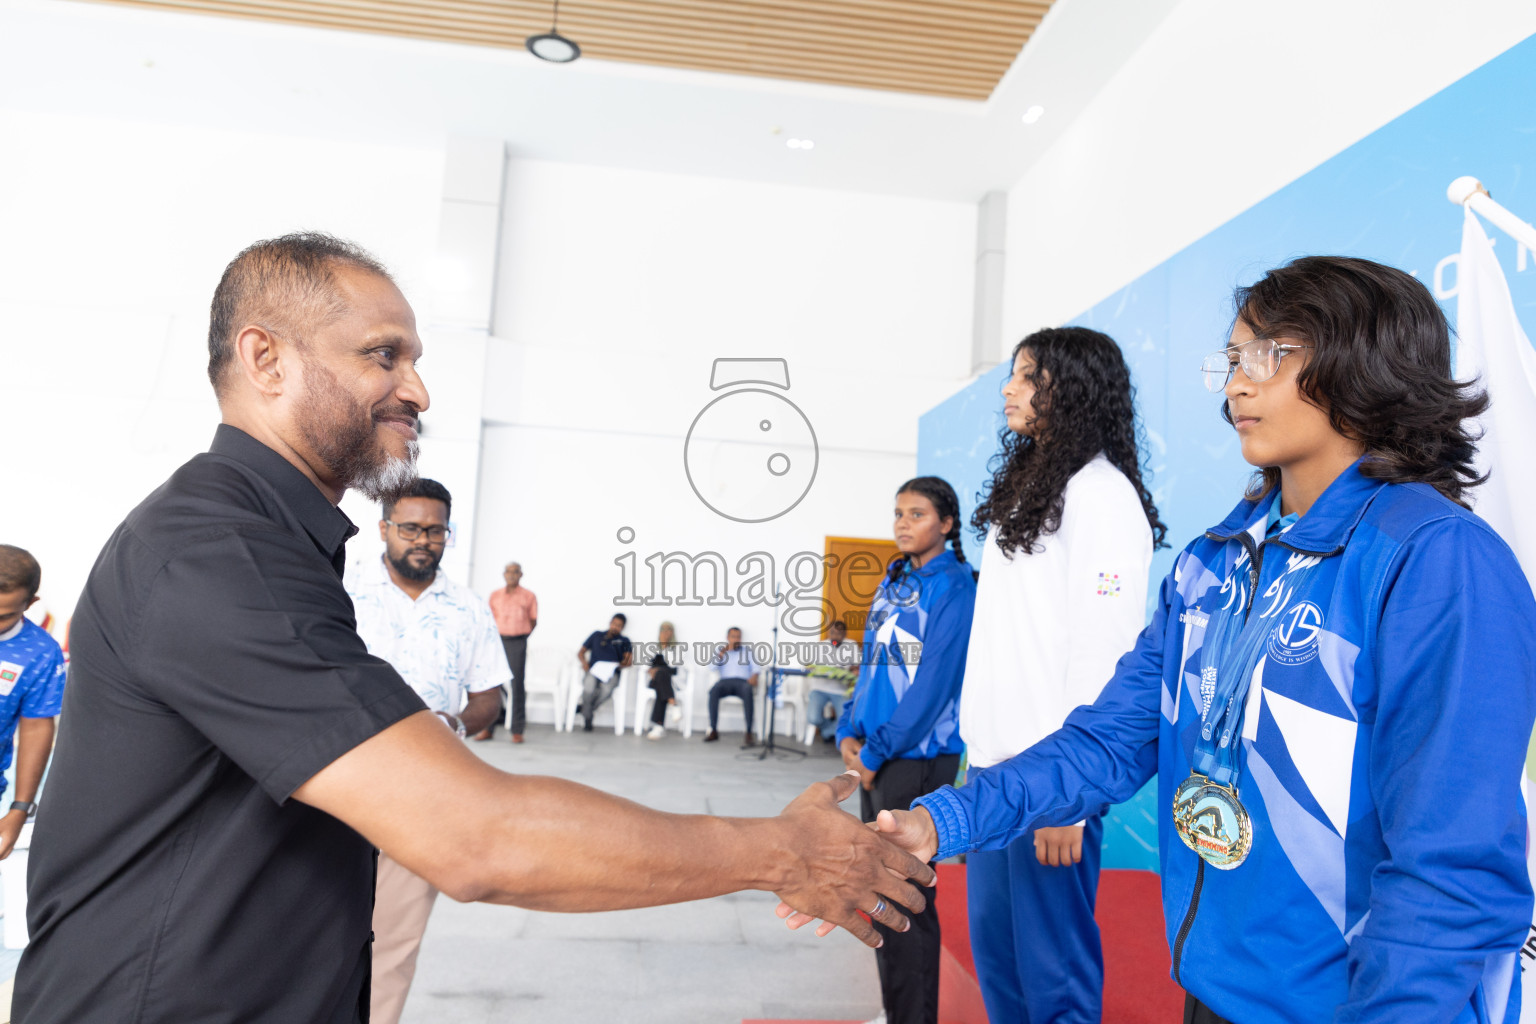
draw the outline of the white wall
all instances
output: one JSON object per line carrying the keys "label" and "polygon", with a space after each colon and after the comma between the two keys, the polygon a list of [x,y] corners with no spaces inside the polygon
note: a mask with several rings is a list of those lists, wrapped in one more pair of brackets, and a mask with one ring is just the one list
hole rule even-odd
{"label": "white wall", "polygon": [[1536,5],[1526,0],[1469,0],[1452,8],[1437,0],[1399,0],[1389,5],[1363,0],[1274,0],[1234,3],[1229,0],[1182,0],[1056,143],[1010,190],[1003,344],[999,359],[1029,331],[1066,321],[1253,204],[1536,31]]}
{"label": "white wall", "polygon": [[3,462],[9,495],[0,504],[0,539],[30,548],[44,566],[44,603],[66,619],[102,544],[126,513],[188,456],[207,448],[218,414],[205,374],[208,302],[227,261],[253,240],[307,227],[327,230],[363,243],[396,271],[408,296],[422,293],[436,237],[442,173],[442,151],[0,110],[0,310],[0,387],[11,438]]}
{"label": "white wall", "polygon": [[[885,197],[514,159],[507,177],[496,323],[485,376],[485,432],[473,580],[484,592],[498,586],[505,561],[520,560],[542,610],[534,643],[570,651],[611,616],[621,589],[615,559],[627,553],[718,550],[730,565],[755,549],[771,553],[779,567],[797,551],[822,552],[825,535],[888,537],[893,489],[914,472],[917,414],[959,387],[969,370],[975,211],[969,204]],[[793,399],[816,432],[821,462],[805,501],[777,520],[747,525],[719,517],[696,498],[684,472],[683,441],[697,413],[711,400],[711,362],[718,357],[781,357],[788,361]],[[635,639],[653,639],[658,622],[669,617],[687,641],[715,639],[739,623],[751,639],[768,640],[774,616],[763,608],[626,608]],[[746,436],[716,435],[709,472],[717,484],[756,472],[766,450]],[[628,546],[616,538],[621,525],[637,534]]]}

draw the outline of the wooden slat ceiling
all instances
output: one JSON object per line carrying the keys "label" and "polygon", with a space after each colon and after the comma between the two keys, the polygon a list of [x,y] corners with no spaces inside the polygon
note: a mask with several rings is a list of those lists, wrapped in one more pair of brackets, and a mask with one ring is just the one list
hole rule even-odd
{"label": "wooden slat ceiling", "polygon": [[[586,57],[690,69],[750,75],[977,100],[986,100],[1045,14],[1053,0],[561,0],[558,30],[578,43]],[[549,30],[552,4],[543,0],[106,0],[121,4],[479,45],[521,48],[527,36]]]}

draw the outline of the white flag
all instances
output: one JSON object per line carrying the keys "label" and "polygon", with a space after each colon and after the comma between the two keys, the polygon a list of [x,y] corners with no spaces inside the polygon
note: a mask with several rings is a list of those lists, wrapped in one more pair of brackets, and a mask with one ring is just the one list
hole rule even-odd
{"label": "white flag", "polygon": [[[1516,553],[1529,580],[1536,582],[1536,518],[1528,514],[1536,497],[1536,475],[1530,472],[1529,446],[1536,440],[1536,354],[1519,323],[1505,277],[1491,243],[1475,213],[1466,208],[1458,274],[1458,342],[1455,376],[1463,381],[1477,377],[1487,389],[1492,403],[1478,423],[1485,434],[1479,444],[1478,471],[1491,473],[1487,482],[1471,491],[1474,510],[1500,534]],[[1533,922],[1518,959],[1521,971],[1521,1024],[1536,1024],[1536,964],[1531,963],[1536,947],[1536,926]],[[1528,831],[1535,808],[1529,802],[1529,783],[1522,779],[1522,790],[1528,794]],[[1534,869],[1532,844],[1527,841],[1528,869]],[[1528,510],[1525,517],[1517,515],[1518,508]]]}
{"label": "white flag", "polygon": [[1483,432],[1477,463],[1479,471],[1491,473],[1487,482],[1470,492],[1474,511],[1494,528],[1513,549],[1529,579],[1536,588],[1536,479],[1531,454],[1536,439],[1536,353],[1519,322],[1503,270],[1476,214],[1466,208],[1458,275],[1458,343],[1455,374],[1460,380],[1480,379],[1492,402],[1478,424]]}

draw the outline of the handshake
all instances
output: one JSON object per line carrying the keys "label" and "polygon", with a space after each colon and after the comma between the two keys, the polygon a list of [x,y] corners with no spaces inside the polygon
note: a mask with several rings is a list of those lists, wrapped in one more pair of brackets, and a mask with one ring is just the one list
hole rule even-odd
{"label": "handshake", "polygon": [[[926,898],[912,883],[931,887],[937,879],[929,863],[937,849],[937,836],[930,814],[920,807],[911,811],[880,811],[876,821],[864,826],[864,836],[852,835],[853,843],[842,851],[829,847],[821,857],[807,859],[804,881],[773,889],[781,900],[775,912],[794,930],[820,918],[816,934],[823,937],[841,926],[873,948],[883,942],[865,916],[899,932],[909,929],[911,924],[895,903],[915,914],[926,908]],[[861,783],[860,772],[852,769],[826,783],[816,783],[786,808],[779,820],[798,824],[799,819],[823,816],[828,798],[838,816],[846,817],[836,806],[853,794]]]}

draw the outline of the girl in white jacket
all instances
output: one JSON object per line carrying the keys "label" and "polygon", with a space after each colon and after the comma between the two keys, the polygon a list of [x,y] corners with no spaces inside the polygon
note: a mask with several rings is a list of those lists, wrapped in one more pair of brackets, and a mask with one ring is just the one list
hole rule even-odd
{"label": "girl in white jacket", "polygon": [[[1141,477],[1133,395],[1128,368],[1115,341],[1098,331],[1069,326],[1038,331],[1015,346],[1012,375],[1002,389],[1006,421],[993,476],[971,523],[986,536],[960,706],[960,726],[973,770],[1007,760],[1060,727],[1074,707],[1092,702],[1144,625],[1150,557],[1166,532]],[[1072,826],[1039,829],[1005,849],[970,853],[967,882],[972,949],[990,1020],[1030,1024],[1090,1024],[1101,1017],[1102,957],[1094,910],[1102,830],[1099,816]]]}

